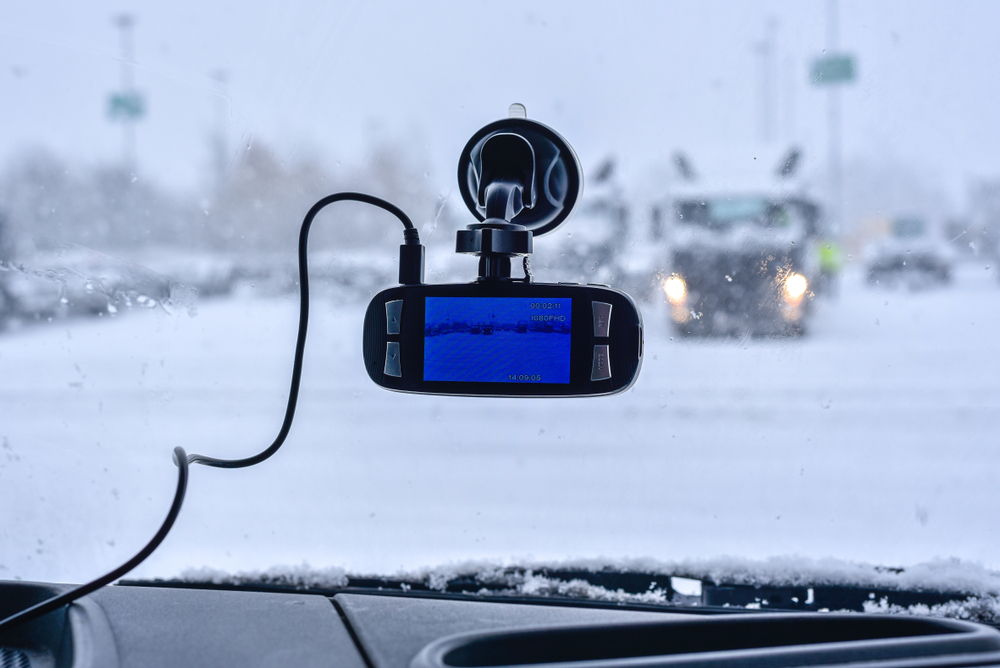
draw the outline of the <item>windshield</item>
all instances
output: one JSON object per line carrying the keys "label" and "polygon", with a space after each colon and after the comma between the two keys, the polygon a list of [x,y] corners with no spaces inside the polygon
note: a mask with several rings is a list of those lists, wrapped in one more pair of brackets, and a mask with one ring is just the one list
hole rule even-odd
{"label": "windshield", "polygon": [[185,506],[164,544],[130,578],[289,570],[378,574],[483,565],[576,564],[711,574],[840,565],[1000,569],[998,427],[1000,423],[999,136],[996,130],[999,5],[991,3],[830,2],[466,3],[161,3],[104,1],[8,3],[0,10],[0,92],[4,129],[0,139],[0,578],[83,583],[138,552],[163,520],[176,484],[172,448],[232,459],[256,454],[275,438],[285,409],[298,319],[297,237],[302,218],[317,199],[337,191],[367,192],[398,205],[412,218],[427,249],[426,281],[472,282],[478,259],[454,253],[456,232],[474,221],[459,191],[455,168],[467,140],[516,104],[567,139],[583,166],[584,188],[576,215],[535,243],[529,267],[535,282],[607,283],[630,294],[642,312],[645,339],[640,377],[625,394],[587,399],[498,399],[409,395],[379,389],[367,376],[362,356],[364,312],[375,293],[396,284],[400,224],[383,211],[351,201],[330,206],[316,218],[309,249],[312,309],[298,412],[283,450],[264,464],[237,472],[193,467]]}
{"label": "windshield", "polygon": [[922,219],[916,218],[901,218],[894,221],[892,230],[894,236],[902,238],[920,237],[926,233],[926,224]]}

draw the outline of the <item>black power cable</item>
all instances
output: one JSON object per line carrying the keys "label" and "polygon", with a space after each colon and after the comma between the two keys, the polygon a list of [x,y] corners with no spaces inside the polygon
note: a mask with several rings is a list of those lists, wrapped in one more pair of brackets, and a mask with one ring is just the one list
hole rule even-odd
{"label": "black power cable", "polygon": [[[327,196],[320,200],[309,210],[304,219],[300,231],[298,249],[298,254],[300,285],[300,316],[289,395],[284,419],[279,432],[273,443],[263,451],[253,456],[241,459],[228,460],[193,454],[188,457],[189,463],[196,463],[219,468],[242,468],[252,466],[268,459],[280,448],[290,430],[296,406],[301,376],[309,312],[309,298],[307,252],[308,234],[314,218],[323,208],[332,203],[345,200],[358,201],[379,207],[395,215],[404,225],[404,245],[419,245],[418,233],[405,213],[393,204],[379,198],[360,193],[345,192]],[[404,274],[402,265],[400,275]]]}
{"label": "black power cable", "polygon": [[[185,495],[188,477],[188,465],[195,463],[218,468],[244,468],[263,462],[277,452],[287,438],[295,413],[301,377],[309,313],[309,299],[307,249],[309,230],[316,215],[328,205],[340,201],[357,201],[381,208],[396,216],[404,226],[404,244],[400,250],[400,282],[422,282],[423,266],[423,249],[420,245],[418,232],[404,212],[394,205],[377,197],[355,192],[343,192],[327,196],[315,203],[306,214],[300,230],[298,249],[300,288],[300,315],[289,395],[284,418],[277,437],[266,449],[255,455],[240,459],[220,459],[197,454],[187,455],[183,448],[175,447],[172,457],[179,470],[177,487],[172,505],[165,520],[151,541],[131,559],[112,571],[86,584],[30,607],[0,621],[0,632],[12,626],[37,618],[90,593],[122,577],[144,561],[160,544],[167,535],[180,511]],[[413,246],[419,247],[419,254],[413,252]]]}
{"label": "black power cable", "polygon": [[15,614],[0,622],[0,632],[6,628],[41,616],[90,593],[106,585],[123,576],[140,564],[156,549],[168,533],[180,511],[185,494],[188,477],[188,459],[183,447],[174,448],[173,459],[179,470],[177,487],[172,505],[165,520],[151,541],[131,559],[105,575],[53,598],[48,599]]}

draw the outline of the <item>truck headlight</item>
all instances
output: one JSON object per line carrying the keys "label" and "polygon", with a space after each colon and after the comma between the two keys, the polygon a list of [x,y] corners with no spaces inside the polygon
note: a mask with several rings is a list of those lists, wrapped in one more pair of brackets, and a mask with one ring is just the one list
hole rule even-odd
{"label": "truck headlight", "polygon": [[797,301],[801,299],[805,293],[808,287],[808,283],[805,277],[796,273],[791,273],[785,279],[784,284],[785,296],[788,301]]}
{"label": "truck headlight", "polygon": [[686,297],[686,285],[684,279],[675,274],[667,278],[663,285],[663,289],[671,305],[676,306],[682,305]]}

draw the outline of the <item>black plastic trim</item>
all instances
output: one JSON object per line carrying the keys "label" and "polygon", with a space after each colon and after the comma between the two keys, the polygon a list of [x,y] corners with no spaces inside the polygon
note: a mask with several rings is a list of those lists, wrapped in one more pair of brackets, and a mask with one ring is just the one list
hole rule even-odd
{"label": "black plastic trim", "polygon": [[838,614],[777,614],[760,616],[731,616],[607,626],[558,626],[515,631],[458,634],[429,643],[412,661],[409,668],[491,668],[501,666],[533,666],[552,665],[594,668],[625,668],[735,666],[766,668],[821,665],[828,666],[863,662],[874,666],[883,661],[897,668],[903,666],[941,665],[942,656],[957,666],[1000,662],[1000,632],[983,626],[952,620],[894,616]]}

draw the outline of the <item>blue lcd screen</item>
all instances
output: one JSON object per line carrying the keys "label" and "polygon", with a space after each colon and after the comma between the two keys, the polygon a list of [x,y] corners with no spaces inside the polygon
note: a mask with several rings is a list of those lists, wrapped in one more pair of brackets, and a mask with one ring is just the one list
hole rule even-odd
{"label": "blue lcd screen", "polygon": [[424,381],[551,383],[569,384],[570,380],[572,298],[544,299],[493,297],[425,297]]}

